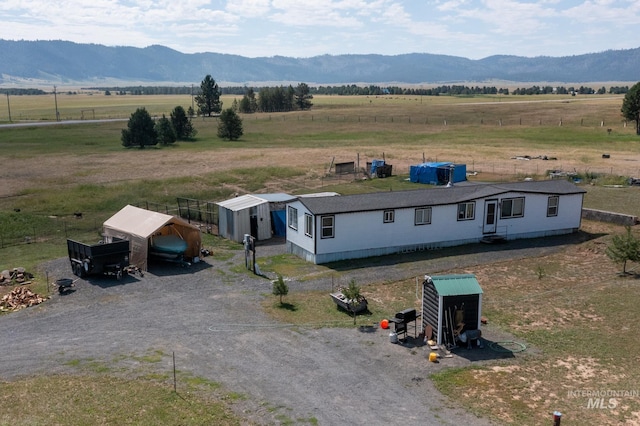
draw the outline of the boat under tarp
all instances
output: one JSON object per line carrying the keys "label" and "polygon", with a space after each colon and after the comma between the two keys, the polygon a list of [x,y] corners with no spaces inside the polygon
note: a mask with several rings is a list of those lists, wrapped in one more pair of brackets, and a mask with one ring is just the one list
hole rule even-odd
{"label": "boat under tarp", "polygon": [[188,246],[187,242],[178,236],[174,235],[162,235],[158,236],[151,237],[150,249],[152,255],[169,259],[180,258],[183,256]]}

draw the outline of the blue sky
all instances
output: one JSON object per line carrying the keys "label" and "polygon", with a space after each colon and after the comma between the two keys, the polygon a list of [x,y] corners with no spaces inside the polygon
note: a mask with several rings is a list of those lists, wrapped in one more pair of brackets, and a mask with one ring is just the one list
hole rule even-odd
{"label": "blue sky", "polygon": [[532,1],[498,0],[232,0],[1,0],[0,5],[0,39],[17,40],[67,40],[82,43],[143,47],[158,43],[185,53],[204,52],[227,53],[250,57],[273,56],[308,57],[326,54],[375,54],[432,53],[478,59],[497,54],[525,56],[564,56],[640,47],[640,0],[554,0]]}

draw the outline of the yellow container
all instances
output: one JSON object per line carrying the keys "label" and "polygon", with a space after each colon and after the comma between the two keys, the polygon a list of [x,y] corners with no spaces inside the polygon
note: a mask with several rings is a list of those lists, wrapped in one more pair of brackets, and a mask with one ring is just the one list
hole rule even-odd
{"label": "yellow container", "polygon": [[429,361],[432,362],[436,362],[437,360],[437,353],[433,352],[432,351],[429,355]]}

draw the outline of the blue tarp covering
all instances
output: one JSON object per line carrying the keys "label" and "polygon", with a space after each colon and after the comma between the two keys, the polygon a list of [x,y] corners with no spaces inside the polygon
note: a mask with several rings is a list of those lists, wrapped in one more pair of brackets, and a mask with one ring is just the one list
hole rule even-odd
{"label": "blue tarp covering", "polygon": [[371,167],[370,174],[375,176],[377,168],[380,166],[384,166],[385,164],[385,160],[378,160],[374,159],[371,163]]}
{"label": "blue tarp covering", "polygon": [[435,185],[446,185],[449,181],[449,176],[452,164],[454,166],[453,177],[453,183],[461,182],[466,180],[466,164],[454,164],[450,162],[428,162],[410,166],[410,181],[416,183],[421,183]]}
{"label": "blue tarp covering", "polygon": [[276,211],[271,211],[271,217],[274,236],[279,236],[283,237],[286,236],[286,210],[278,210]]}

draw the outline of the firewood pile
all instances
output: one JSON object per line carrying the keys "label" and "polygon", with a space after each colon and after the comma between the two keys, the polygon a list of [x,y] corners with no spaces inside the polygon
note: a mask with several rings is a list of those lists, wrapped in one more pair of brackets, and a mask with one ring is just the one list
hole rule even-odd
{"label": "firewood pile", "polygon": [[28,272],[22,267],[17,267],[10,270],[4,270],[0,272],[0,285],[28,284],[31,279],[33,278],[33,274]]}
{"label": "firewood pile", "polygon": [[0,300],[0,311],[14,311],[33,306],[44,302],[46,299],[33,292],[26,287],[22,286],[17,287],[9,293],[3,296]]}

